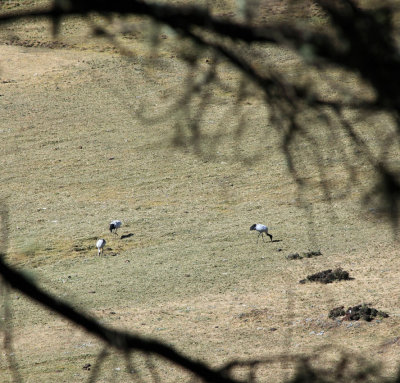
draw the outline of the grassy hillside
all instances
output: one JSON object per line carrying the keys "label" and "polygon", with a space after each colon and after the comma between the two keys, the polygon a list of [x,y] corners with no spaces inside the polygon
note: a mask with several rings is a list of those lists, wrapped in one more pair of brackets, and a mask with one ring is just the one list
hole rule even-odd
{"label": "grassy hillside", "polygon": [[[64,32],[54,43],[45,23],[12,26],[2,34],[0,86],[1,194],[10,209],[10,262],[25,271],[49,291],[115,327],[162,339],[180,350],[216,366],[237,358],[241,359],[307,353],[331,344],[321,360],[336,361],[341,350],[383,364],[382,375],[391,377],[396,372],[399,316],[399,252],[391,227],[361,204],[361,199],[372,184],[372,170],[355,154],[352,145],[342,136],[343,148],[336,150],[316,123],[314,129],[322,144],[319,154],[333,200],[329,200],[320,187],[321,175],[306,143],[299,143],[298,158],[308,185],[301,192],[288,172],[287,161],[281,150],[282,133],[268,123],[268,110],[254,87],[248,86],[248,95],[239,101],[234,97],[243,78],[231,67],[223,62],[217,72],[224,86],[208,88],[208,102],[201,115],[197,114],[202,106],[199,95],[191,99],[189,113],[184,102],[190,85],[202,77],[179,59],[172,34],[167,34],[161,50],[145,50],[145,32],[123,38],[134,54],[122,58],[110,44],[87,36],[82,22],[63,24]],[[14,292],[3,295],[12,309],[11,324],[15,356],[21,376],[28,382],[53,381],[80,382],[91,373],[81,368],[87,363],[94,364],[103,344]],[[338,322],[328,318],[329,309],[341,305],[348,307],[365,302],[389,313],[390,318],[371,322]],[[99,381],[125,381],[129,378],[124,357],[110,352],[101,369]],[[329,284],[298,284],[309,274],[338,266],[348,271],[354,280]],[[279,361],[258,371],[261,381],[288,379],[295,364]],[[177,132],[184,141],[190,141],[189,125],[197,115],[205,136],[198,149],[175,147]],[[254,222],[267,223],[275,241],[262,243],[249,228]],[[386,122],[382,117],[363,133],[373,149]],[[154,360],[163,381],[177,381],[182,372]],[[120,234],[134,233],[124,241],[108,233],[108,222],[119,218],[123,223]],[[322,257],[290,261],[285,258],[288,254],[321,249]],[[288,52],[271,50],[279,65],[300,66]],[[143,377],[151,376],[144,357],[136,356],[131,363]],[[96,257],[95,241],[102,236],[108,241],[104,257]],[[349,158],[357,171],[357,179],[351,189],[345,159]],[[12,381],[5,357],[0,360],[1,381]],[[205,52],[200,68],[207,71],[209,52]],[[247,123],[240,131],[238,117]],[[395,164],[398,157],[390,152]]]}

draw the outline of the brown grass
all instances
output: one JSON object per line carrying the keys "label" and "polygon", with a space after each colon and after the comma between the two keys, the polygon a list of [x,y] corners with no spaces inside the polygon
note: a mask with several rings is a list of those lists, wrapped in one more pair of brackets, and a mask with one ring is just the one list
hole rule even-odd
{"label": "brown grass", "polygon": [[[183,137],[190,141],[187,115],[168,113],[176,98],[183,97],[187,86],[196,76],[168,50],[176,43],[169,37],[152,60],[141,37],[129,37],[136,54],[132,59],[121,58],[108,43],[85,38],[82,28],[68,21],[63,36],[68,47],[61,49],[32,48],[1,45],[0,115],[2,191],[10,210],[11,249],[8,260],[31,274],[45,288],[110,325],[166,341],[187,354],[217,366],[234,359],[270,357],[283,354],[309,353],[321,346],[331,345],[322,358],[336,361],[342,349],[383,364],[383,376],[394,376],[398,362],[398,344],[389,342],[399,335],[399,253],[391,228],[359,203],[371,184],[372,170],[354,155],[352,146],[343,136],[344,148],[338,152],[326,141],[319,151],[330,188],[334,187],[330,203],[321,189],[321,175],[315,161],[309,162],[307,142],[300,143],[301,175],[308,181],[301,193],[288,173],[286,159],[280,150],[281,133],[268,125],[268,109],[254,96],[236,104],[234,94],[242,78],[230,67],[222,63],[218,73],[228,88],[210,91],[210,101],[200,121],[207,138],[197,152],[172,146],[176,124],[181,124]],[[8,298],[13,310],[12,324],[16,360],[24,381],[82,381],[91,373],[81,368],[87,363],[94,365],[102,343],[14,292]],[[389,319],[351,325],[328,320],[329,309],[342,305],[346,307],[366,302],[390,314]],[[349,271],[354,280],[326,285],[297,284],[309,274],[337,266]],[[124,357],[110,352],[101,369],[99,381],[128,380]],[[280,361],[258,371],[260,379],[279,381],[291,375],[294,364]],[[13,31],[29,41],[51,41],[40,23]],[[257,243],[249,228],[255,222],[267,223],[277,242]],[[159,361],[154,361],[163,381],[178,381],[185,374]],[[358,181],[350,190],[342,181],[348,178],[342,157],[345,152],[357,169]],[[108,233],[108,222],[116,218],[123,220],[121,234],[133,232],[134,236],[121,241]],[[291,262],[285,258],[289,253],[322,250],[323,256]],[[141,356],[134,356],[131,363],[144,377],[149,375],[148,362]],[[104,257],[97,257],[94,245],[97,237],[105,237],[108,242]],[[12,381],[4,357],[0,361],[0,380]],[[238,104],[247,126],[238,137]],[[372,146],[379,143],[373,129],[363,129]],[[291,57],[283,51],[277,62]],[[396,152],[390,153],[396,166]],[[195,98],[192,111],[198,108]],[[9,31],[2,36],[7,41]]]}

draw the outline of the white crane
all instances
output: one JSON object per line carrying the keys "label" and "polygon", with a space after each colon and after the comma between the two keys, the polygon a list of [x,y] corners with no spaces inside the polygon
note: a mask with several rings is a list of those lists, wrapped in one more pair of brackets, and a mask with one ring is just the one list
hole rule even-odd
{"label": "white crane", "polygon": [[114,230],[114,233],[117,234],[117,229],[121,227],[122,226],[122,222],[119,220],[113,220],[110,224],[109,229],[112,234]]}
{"label": "white crane", "polygon": [[96,244],[96,246],[98,250],[98,254],[100,257],[100,255],[103,251],[103,249],[106,244],[106,240],[104,239],[99,239]]}
{"label": "white crane", "polygon": [[259,235],[258,233],[257,241],[258,243],[258,241],[260,234],[264,242],[264,238],[263,236],[264,234],[269,236],[272,242],[272,240],[273,236],[272,235],[268,233],[268,227],[264,225],[260,224],[254,224],[250,227],[250,231],[254,230],[258,231]]}

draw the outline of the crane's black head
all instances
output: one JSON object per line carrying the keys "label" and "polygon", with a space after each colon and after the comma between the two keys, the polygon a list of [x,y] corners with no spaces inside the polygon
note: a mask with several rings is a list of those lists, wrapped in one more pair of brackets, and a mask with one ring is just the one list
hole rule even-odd
{"label": "crane's black head", "polygon": [[256,228],[256,224],[254,224],[250,227],[250,231],[253,230],[257,229]]}
{"label": "crane's black head", "polygon": [[267,233],[267,234],[270,238],[272,242],[273,239],[273,236],[272,235]]}
{"label": "crane's black head", "polygon": [[111,233],[115,228],[115,225],[114,224],[110,224],[109,230],[110,230]]}

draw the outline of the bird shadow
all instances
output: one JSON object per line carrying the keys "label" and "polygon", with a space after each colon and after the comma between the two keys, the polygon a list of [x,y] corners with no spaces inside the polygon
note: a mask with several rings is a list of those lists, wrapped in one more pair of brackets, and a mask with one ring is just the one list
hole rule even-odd
{"label": "bird shadow", "polygon": [[280,239],[276,240],[272,240],[271,242],[276,243],[282,242],[282,240],[278,240]]}
{"label": "bird shadow", "polygon": [[127,234],[121,235],[120,239],[123,239],[128,238],[134,235],[133,233],[131,233]]}

